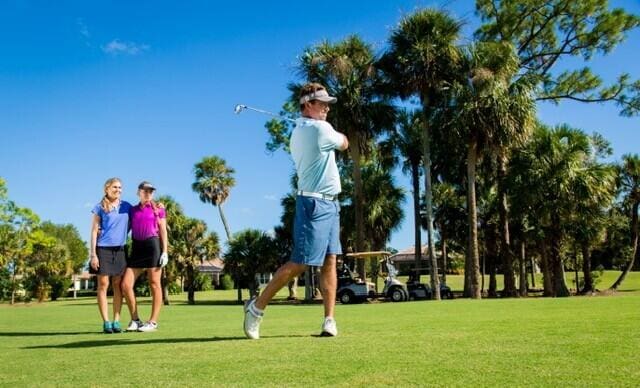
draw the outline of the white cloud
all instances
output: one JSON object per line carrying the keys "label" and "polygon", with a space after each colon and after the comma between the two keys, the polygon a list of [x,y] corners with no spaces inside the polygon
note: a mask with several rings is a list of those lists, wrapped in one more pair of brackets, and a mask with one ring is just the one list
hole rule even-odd
{"label": "white cloud", "polygon": [[88,202],[84,204],[83,207],[86,208],[91,208],[95,205],[93,204]]}
{"label": "white cloud", "polygon": [[277,197],[275,195],[269,194],[270,195],[265,195],[263,198],[270,201],[277,201]]}
{"label": "white cloud", "polygon": [[242,213],[247,214],[252,214],[253,212],[251,208],[242,208],[241,211]]}
{"label": "white cloud", "polygon": [[136,55],[148,50],[151,46],[144,44],[140,44],[133,42],[125,42],[118,39],[114,39],[102,47],[102,50],[106,53],[113,55],[125,54],[130,55]]}
{"label": "white cloud", "polygon": [[90,38],[90,34],[87,26],[82,18],[77,18],[76,23],[79,29],[80,34],[85,38],[88,39]]}

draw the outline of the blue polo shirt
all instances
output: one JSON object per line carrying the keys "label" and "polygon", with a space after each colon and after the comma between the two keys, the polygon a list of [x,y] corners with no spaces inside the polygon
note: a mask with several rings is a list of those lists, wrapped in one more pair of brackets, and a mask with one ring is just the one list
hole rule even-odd
{"label": "blue polo shirt", "polygon": [[97,239],[96,245],[100,247],[109,247],[124,246],[126,241],[129,227],[129,213],[132,205],[125,201],[121,201],[119,206],[108,212],[103,211],[100,202],[93,208],[92,213],[98,215],[100,219],[100,230]]}
{"label": "blue polo shirt", "polygon": [[341,191],[340,177],[335,159],[335,150],[342,146],[344,140],[343,135],[334,130],[329,122],[307,118],[298,118],[290,139],[290,146],[291,154],[295,164],[297,173],[299,190],[331,195],[338,195]]}

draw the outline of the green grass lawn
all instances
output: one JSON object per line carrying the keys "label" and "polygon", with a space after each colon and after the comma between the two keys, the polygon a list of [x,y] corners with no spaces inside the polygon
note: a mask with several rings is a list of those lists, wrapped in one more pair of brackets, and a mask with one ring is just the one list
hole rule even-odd
{"label": "green grass lawn", "polygon": [[[640,343],[640,273],[632,273],[625,283],[622,291],[613,296],[546,298],[428,301],[397,303],[369,303],[336,307],[340,335],[335,338],[317,338],[322,318],[321,305],[297,305],[274,304],[267,309],[260,341],[245,340],[242,329],[242,308],[231,303],[235,296],[235,291],[215,291],[196,294],[197,305],[186,305],[183,295],[173,297],[173,304],[162,309],[159,332],[103,335],[94,299],[83,299],[14,306],[0,305],[0,386],[144,386],[197,386],[201,385],[248,386],[262,385],[279,386],[398,386],[421,385],[448,386],[637,386],[640,376],[638,365]],[[141,311],[144,316],[149,314],[148,298],[142,298]]]}

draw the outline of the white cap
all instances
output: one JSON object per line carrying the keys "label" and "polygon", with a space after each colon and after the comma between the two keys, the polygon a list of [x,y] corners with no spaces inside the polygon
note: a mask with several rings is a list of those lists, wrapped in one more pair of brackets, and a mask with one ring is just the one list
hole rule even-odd
{"label": "white cap", "polygon": [[331,104],[335,103],[338,99],[335,97],[330,96],[326,90],[322,89],[303,96],[302,96],[299,101],[301,105],[309,101],[316,100],[327,102]]}

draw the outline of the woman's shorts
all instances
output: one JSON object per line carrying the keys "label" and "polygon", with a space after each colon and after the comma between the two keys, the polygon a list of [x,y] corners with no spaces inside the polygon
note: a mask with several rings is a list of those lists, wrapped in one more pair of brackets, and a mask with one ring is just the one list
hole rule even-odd
{"label": "woman's shorts", "polygon": [[108,247],[102,247],[98,246],[96,249],[96,253],[98,257],[99,267],[97,271],[89,267],[89,271],[91,274],[112,276],[118,276],[123,274],[127,266],[126,255],[124,246]]}
{"label": "woman's shorts", "polygon": [[293,238],[294,246],[291,257],[291,262],[315,266],[323,266],[326,255],[333,254],[337,255],[342,253],[339,235],[340,227],[340,206],[338,202],[297,195]]}
{"label": "woman's shorts", "polygon": [[131,268],[148,268],[159,267],[159,261],[161,253],[160,242],[159,237],[153,237],[145,240],[137,240],[133,239],[131,256],[128,259],[127,266]]}

